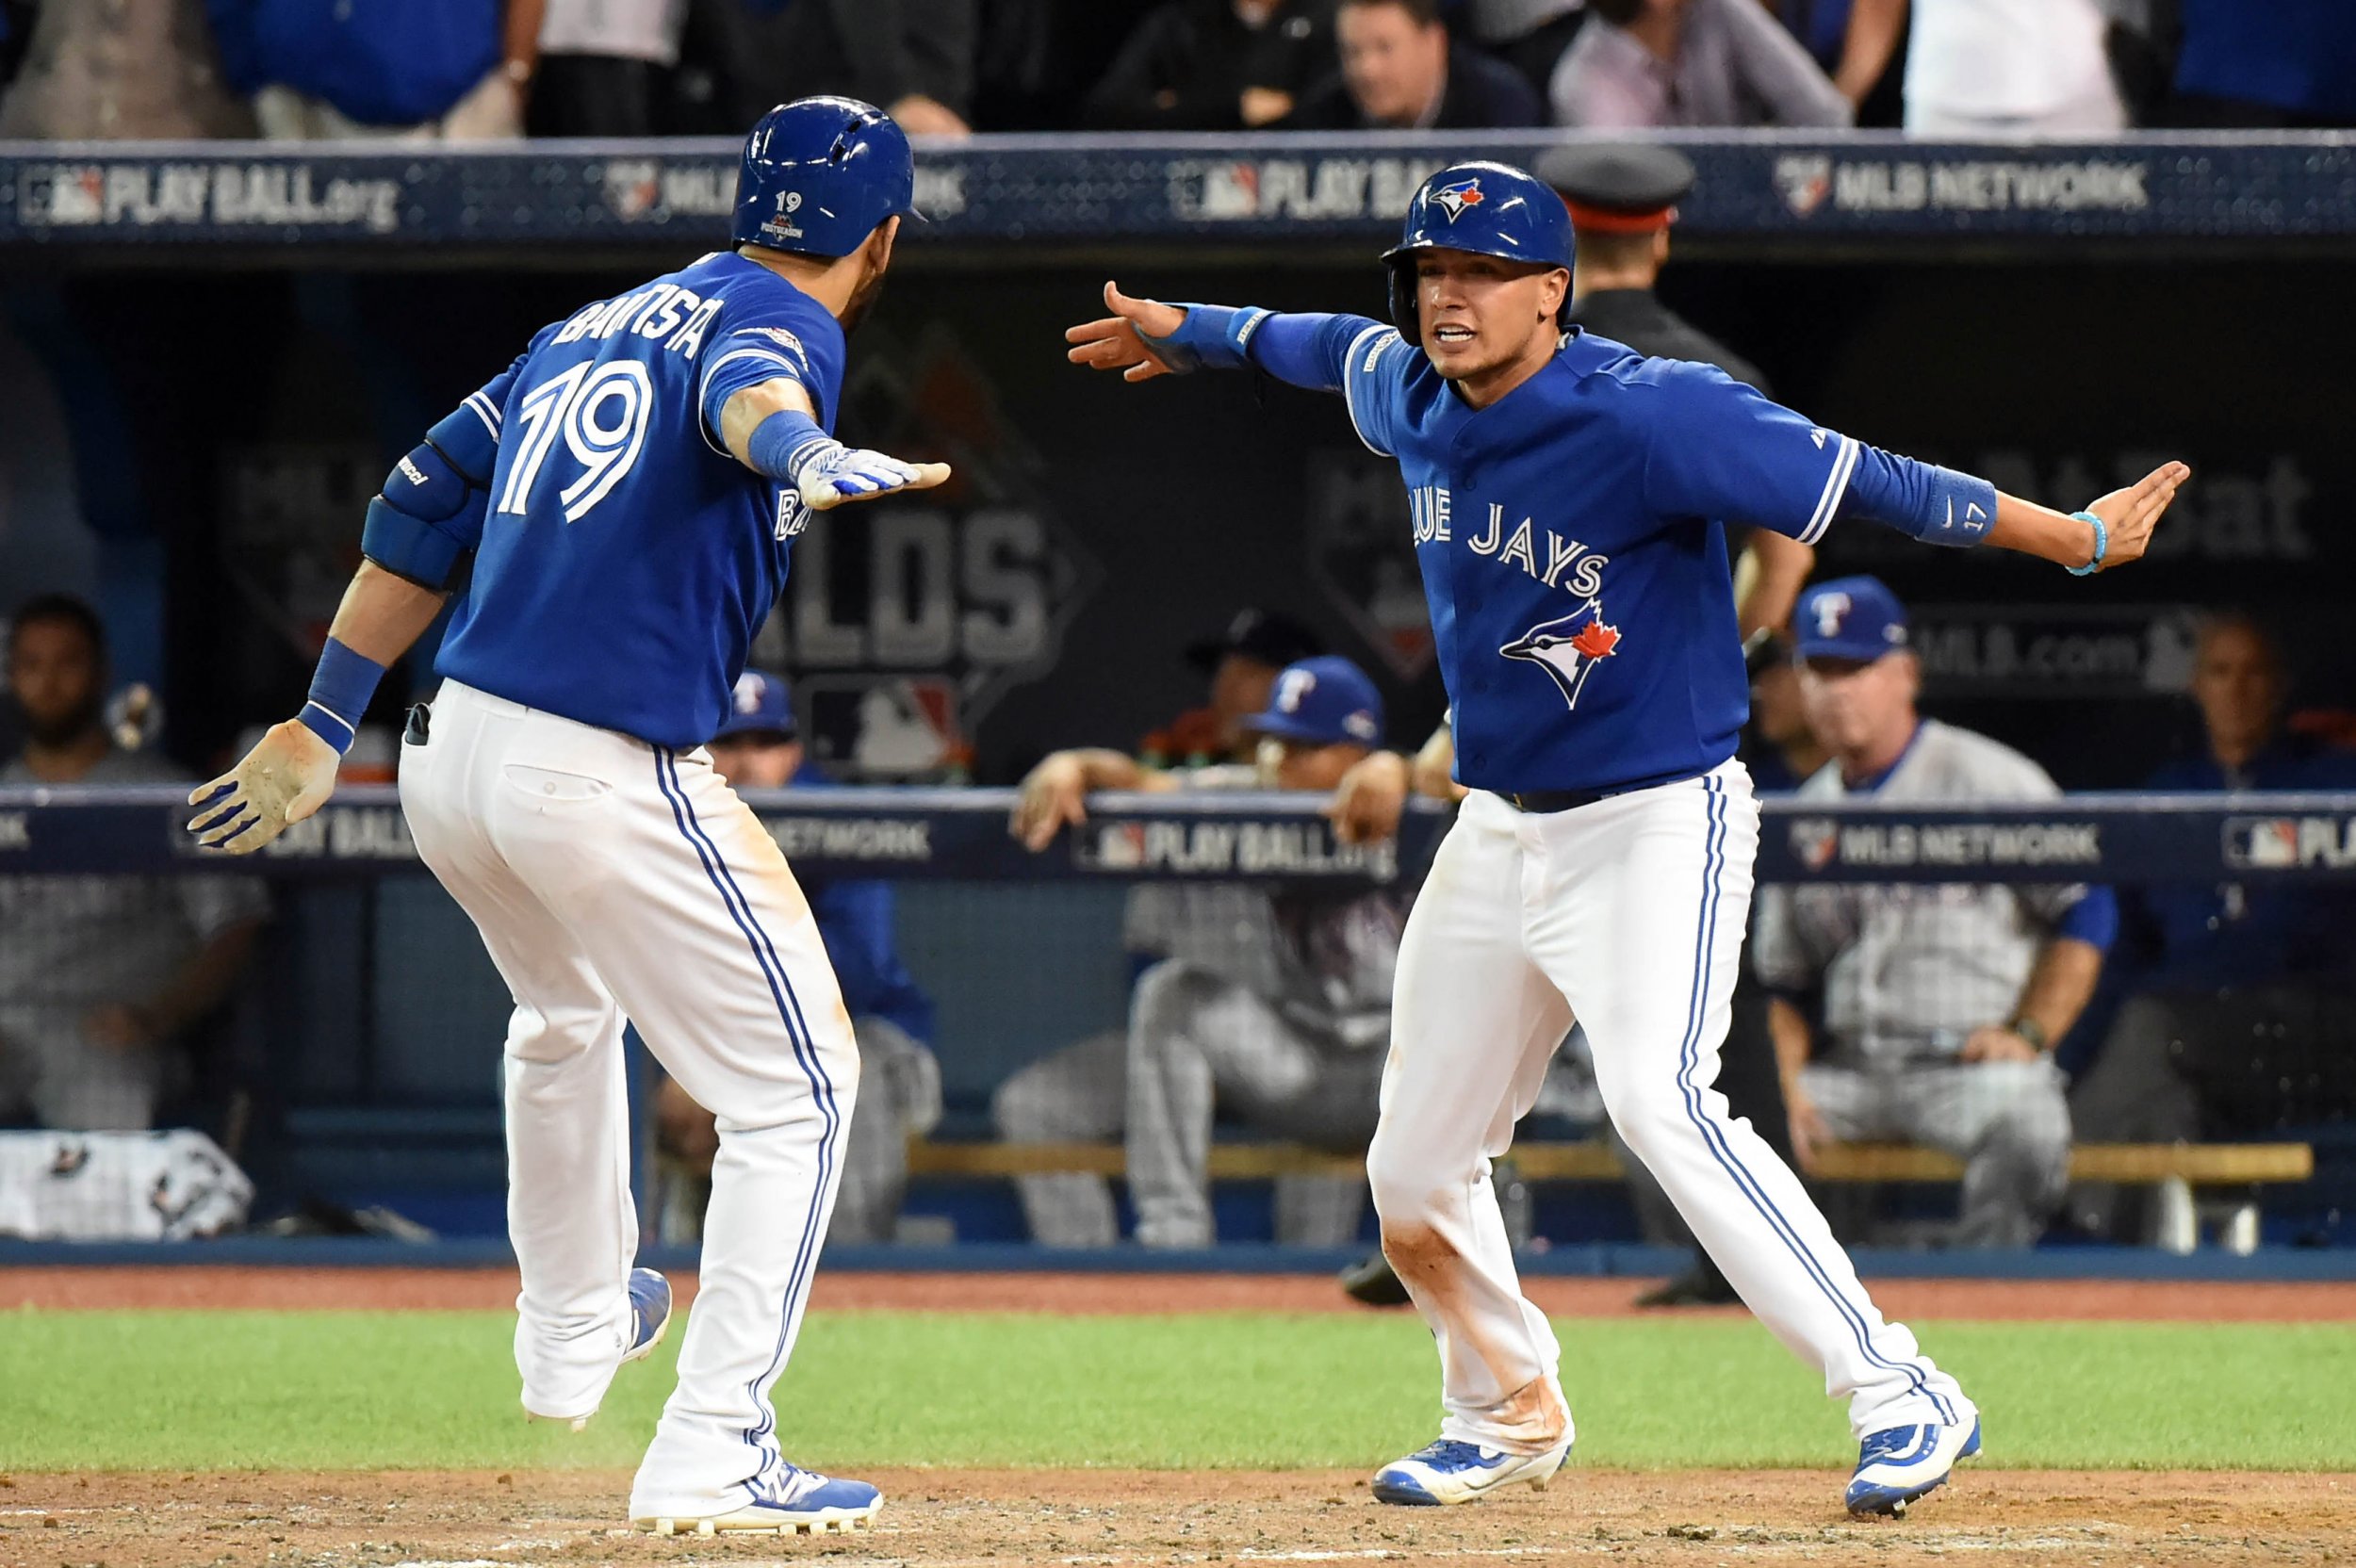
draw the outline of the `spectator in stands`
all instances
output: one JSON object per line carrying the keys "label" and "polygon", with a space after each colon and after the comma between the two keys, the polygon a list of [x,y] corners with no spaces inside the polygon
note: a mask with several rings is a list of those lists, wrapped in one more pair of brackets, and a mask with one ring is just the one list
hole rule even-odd
{"label": "spectator in stands", "polygon": [[17,76],[0,103],[0,139],[188,139],[254,136],[253,114],[224,79],[221,57],[205,17],[205,0],[116,0],[105,5],[50,0],[35,8],[14,4],[0,8],[0,55],[19,61]]}
{"label": "spectator in stands", "polygon": [[[167,1097],[182,1086],[187,1063],[176,1049],[185,1031],[224,1001],[245,966],[268,902],[259,885],[246,877],[80,874],[0,876],[0,1119],[30,1112],[46,1127],[80,1131],[150,1128]],[[45,596],[21,606],[9,625],[7,645],[8,691],[25,718],[28,740],[22,754],[0,769],[0,785],[186,784],[188,776],[150,754],[117,749],[103,721],[107,661],[101,621],[88,605],[64,596]]]}
{"label": "spectator in stands", "polygon": [[716,74],[716,103],[728,125],[748,125],[777,102],[817,93],[847,94],[882,106],[911,135],[959,138],[969,136],[979,32],[979,0],[704,0],[690,9],[688,27],[697,57]]}
{"label": "spectator in stands", "polygon": [[643,138],[660,133],[657,112],[661,77],[678,63],[685,10],[677,0],[544,0],[545,11],[537,38],[537,65],[530,83],[525,128],[534,137]]}
{"label": "spectator in stands", "polygon": [[1588,18],[1586,0],[1470,0],[1468,11],[1472,36],[1485,48],[1521,74],[1544,102],[1555,68]]}
{"label": "spectator in stands", "polygon": [[1335,21],[1341,70],[1309,93],[1285,127],[1296,129],[1467,129],[1526,127],[1544,122],[1537,95],[1513,69],[1466,45],[1452,43],[1439,11],[1438,0],[1342,0]]}
{"label": "spectator in stands", "polygon": [[[2128,895],[2121,966],[2128,995],[2071,1093],[2072,1117],[2086,1141],[2167,1142],[2251,1133],[2356,1111],[2356,903],[2338,885],[2276,882],[2151,885]],[[2147,788],[2170,794],[2245,790],[2356,791],[2356,755],[2324,749],[2284,735],[2282,720],[2288,681],[2279,645],[2264,626],[2244,612],[2229,612],[2206,621],[2198,638],[2190,692],[2202,722],[2205,746],[2157,770]],[[2133,1194],[2084,1184],[2070,1193],[2069,1217],[2081,1230],[2128,1240],[2148,1240],[2153,1215]],[[2296,855],[2296,847],[2253,841],[2243,853],[2253,861]]]}
{"label": "spectator in stands", "polygon": [[2171,95],[2162,113],[2171,125],[2206,128],[2307,128],[2356,126],[2356,7],[2344,0],[2271,0],[2254,7],[2242,0],[2180,0],[2181,37]]}
{"label": "spectator in stands", "polygon": [[[1770,1012],[1791,1114],[1792,1144],[1805,1170],[1829,1139],[1902,1139],[1941,1149],[1966,1162],[1957,1240],[1974,1245],[2032,1246],[2062,1199],[2071,1132],[2061,1075],[2048,1054],[2086,1007],[2117,925],[2116,904],[2107,890],[2080,887],[1817,884],[1762,889],[1755,926],[1753,965],[1775,996]],[[1811,726],[1834,760],[1799,788],[1801,802],[1867,798],[1922,806],[2050,799],[2060,792],[2032,760],[1990,739],[1918,715],[1919,669],[1903,607],[1876,579],[1855,577],[1822,583],[1803,594],[1793,619],[1802,689]]]}
{"label": "spectator in stands", "polygon": [[1147,16],[1088,97],[1083,122],[1098,128],[1225,131],[1264,128],[1292,114],[1301,94],[1331,69],[1333,48],[1331,0],[1169,0]]}
{"label": "spectator in stands", "polygon": [[[801,882],[854,1026],[861,1061],[860,1090],[843,1154],[843,1180],[827,1237],[834,1242],[887,1242],[894,1236],[907,1184],[907,1138],[932,1131],[942,1112],[939,1066],[930,1049],[935,1021],[934,1003],[906,969],[897,951],[894,893],[886,881],[804,878]],[[710,745],[714,769],[734,790],[765,792],[826,782],[825,774],[806,759],[784,678],[748,670],[736,684],[731,711]],[[670,1187],[660,1224],[666,1239],[690,1240],[697,1236],[716,1144],[712,1116],[668,1077],[657,1091],[658,1149],[694,1181]]]}
{"label": "spectator in stands", "polygon": [[[1393,890],[1156,884],[1132,897],[1128,926],[1131,948],[1165,956],[1139,973],[1125,1037],[1116,1051],[1090,1040],[1033,1064],[1003,1085],[993,1105],[1003,1135],[1018,1141],[1070,1141],[1123,1133],[1138,1242],[1150,1248],[1202,1248],[1215,1239],[1207,1182],[1214,1109],[1225,1107],[1257,1128],[1340,1152],[1363,1152],[1375,1125],[1405,900]],[[1032,850],[1043,849],[1062,826],[1082,821],[1088,792],[1255,789],[1331,792],[1383,739],[1383,703],[1371,680],[1352,662],[1331,655],[1299,662],[1280,673],[1267,709],[1248,722],[1261,747],[1258,763],[1164,774],[1107,750],[1051,754],[1026,777],[1010,828]],[[1281,1242],[1335,1247],[1356,1239],[1364,1204],[1363,1177],[1292,1176],[1278,1179],[1276,1233]],[[1035,1238],[1053,1246],[1111,1241],[1110,1196],[1090,1177],[1029,1179],[1023,1191]]]}
{"label": "spectator in stands", "polygon": [[1145,737],[1139,745],[1140,760],[1149,767],[1197,766],[1211,762],[1251,762],[1255,758],[1257,740],[1244,726],[1248,717],[1265,710],[1279,672],[1289,664],[1325,652],[1323,643],[1309,627],[1282,612],[1249,607],[1236,613],[1221,635],[1195,643],[1186,649],[1186,661],[1209,678],[1207,705],[1182,713],[1168,726]]}
{"label": "spectator in stands", "polygon": [[2117,132],[2127,124],[2126,109],[2110,67],[2102,0],[1851,0],[1848,38],[1837,74],[1844,89],[1859,98],[1879,77],[1902,37],[1906,39],[1904,125],[1910,134],[1964,139]]}
{"label": "spectator in stands", "polygon": [[395,5],[322,4],[318,0],[205,0],[214,20],[230,80],[251,95],[264,136],[293,139],[399,139],[412,140],[480,140],[520,137],[542,20],[541,0],[410,0]]}
{"label": "spectator in stands", "polygon": [[1807,52],[1756,0],[1589,0],[1593,18],[1560,59],[1548,93],[1556,124],[1615,130],[1677,126],[1848,126],[1854,111]]}

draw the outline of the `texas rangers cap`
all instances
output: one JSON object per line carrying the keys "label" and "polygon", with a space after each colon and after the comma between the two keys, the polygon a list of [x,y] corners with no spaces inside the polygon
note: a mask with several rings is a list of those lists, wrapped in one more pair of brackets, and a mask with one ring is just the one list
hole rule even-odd
{"label": "texas rangers cap", "polygon": [[772,735],[781,740],[796,740],[799,731],[792,706],[789,685],[783,677],[749,669],[737,679],[728,711],[712,739],[717,740],[756,733]]}
{"label": "texas rangers cap", "polygon": [[1206,671],[1213,669],[1227,656],[1235,653],[1279,670],[1324,652],[1324,642],[1303,623],[1283,612],[1249,607],[1237,612],[1222,634],[1189,645],[1185,655],[1190,664]]}
{"label": "texas rangers cap", "polygon": [[1282,669],[1274,683],[1268,710],[1242,720],[1244,730],[1317,744],[1346,743],[1372,747],[1381,744],[1385,728],[1383,698],[1369,677],[1351,661],[1335,655],[1303,659]]}
{"label": "texas rangers cap", "polygon": [[1576,229],[1607,232],[1641,233],[1666,228],[1675,219],[1677,203],[1691,191],[1697,177],[1693,164],[1683,155],[1670,148],[1638,143],[1613,142],[1560,146],[1549,150],[1539,159],[1534,172],[1563,195]]}
{"label": "texas rangers cap", "polygon": [[1908,619],[1904,606],[1885,584],[1873,577],[1860,575],[1828,580],[1807,589],[1797,601],[1792,619],[1795,651],[1800,660],[1839,659],[1871,662],[1908,646]]}

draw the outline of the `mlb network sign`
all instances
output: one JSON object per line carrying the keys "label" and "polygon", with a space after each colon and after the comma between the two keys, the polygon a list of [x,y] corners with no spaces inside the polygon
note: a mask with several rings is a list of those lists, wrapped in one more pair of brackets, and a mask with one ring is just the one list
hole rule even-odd
{"label": "mlb network sign", "polygon": [[2101,825],[2085,821],[1974,822],[1944,824],[1842,822],[1806,817],[1791,824],[1790,843],[1793,855],[1808,871],[1823,872],[1835,866],[1958,869],[2021,867],[2094,868],[2102,863]]}
{"label": "mlb network sign", "polygon": [[2140,213],[2152,205],[2147,186],[2149,165],[2142,159],[2087,158],[1839,159],[1824,153],[1779,156],[1774,168],[1774,183],[1786,207],[1794,217],[1806,219],[1822,210],[1865,214],[1918,212],[2083,212]]}
{"label": "mlb network sign", "polygon": [[2223,826],[2222,853],[2228,867],[2246,870],[2342,870],[2356,866],[2356,817],[2329,816],[2229,817]]}

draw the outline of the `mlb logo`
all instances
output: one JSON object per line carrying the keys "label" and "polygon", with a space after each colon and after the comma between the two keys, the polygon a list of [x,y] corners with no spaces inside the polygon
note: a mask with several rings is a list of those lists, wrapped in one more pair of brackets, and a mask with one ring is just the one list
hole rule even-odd
{"label": "mlb logo", "polygon": [[607,204],[622,221],[636,221],[647,216],[659,205],[661,188],[661,165],[653,160],[614,160],[606,166],[603,174],[603,188]]}
{"label": "mlb logo", "polygon": [[1775,183],[1788,209],[1796,217],[1807,218],[1817,210],[1831,193],[1833,167],[1831,156],[1824,155],[1794,155],[1778,157],[1774,172]]}
{"label": "mlb logo", "polygon": [[1099,825],[1092,834],[1081,841],[1081,863],[1094,868],[1109,871],[1134,871],[1145,866],[1144,849],[1145,828],[1141,823]]}
{"label": "mlb logo", "polygon": [[1824,870],[1833,860],[1839,845],[1839,825],[1830,819],[1801,819],[1793,822],[1790,829],[1789,842],[1792,853],[1808,870],[1813,872]]}
{"label": "mlb logo", "polygon": [[2299,825],[2296,819],[2228,818],[2223,828],[2223,854],[2227,864],[2237,868],[2257,869],[2280,869],[2295,867],[2299,863]]}

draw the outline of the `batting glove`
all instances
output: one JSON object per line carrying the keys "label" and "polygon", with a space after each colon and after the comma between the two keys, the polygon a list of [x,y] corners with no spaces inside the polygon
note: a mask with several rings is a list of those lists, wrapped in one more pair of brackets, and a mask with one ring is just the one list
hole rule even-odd
{"label": "batting glove", "polygon": [[188,803],[198,809],[188,827],[203,847],[247,855],[269,843],[290,825],[311,816],[333,792],[341,759],[337,752],[310,728],[296,721],[275,724],[232,771],[191,792]]}
{"label": "batting glove", "polygon": [[879,451],[849,448],[831,440],[810,442],[795,452],[791,461],[793,480],[805,504],[813,511],[824,511],[844,503],[901,490],[926,488],[941,483],[950,473],[947,464],[910,464]]}

